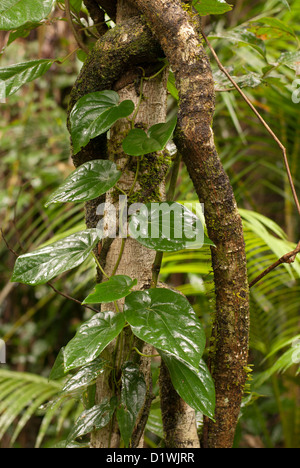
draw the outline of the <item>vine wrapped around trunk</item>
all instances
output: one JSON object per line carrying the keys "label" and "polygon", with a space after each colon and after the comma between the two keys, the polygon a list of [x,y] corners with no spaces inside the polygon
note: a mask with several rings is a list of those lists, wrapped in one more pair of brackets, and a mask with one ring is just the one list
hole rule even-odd
{"label": "vine wrapped around trunk", "polygon": [[215,147],[213,132],[211,127],[214,113],[214,82],[209,61],[199,35],[191,17],[182,6],[180,0],[133,0],[133,2],[145,16],[164,51],[174,72],[180,100],[179,113],[179,124],[176,143],[182,154],[200,201],[204,203],[206,220],[209,236],[217,247],[212,249],[213,266],[217,304],[211,358],[211,369],[216,388],[216,422],[206,421],[203,446],[211,448],[228,448],[232,446],[246,379],[246,367],[248,358],[249,314],[249,290],[247,274],[245,248],[242,224],[231,185],[219,158]]}

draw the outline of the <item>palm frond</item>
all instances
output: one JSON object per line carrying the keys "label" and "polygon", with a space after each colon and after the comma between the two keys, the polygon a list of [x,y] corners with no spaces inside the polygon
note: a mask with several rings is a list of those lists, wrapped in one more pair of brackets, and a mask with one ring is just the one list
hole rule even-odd
{"label": "palm frond", "polygon": [[[78,401],[65,395],[60,397],[63,386],[62,382],[52,381],[33,374],[0,369],[0,441],[12,427],[12,433],[10,443],[13,446],[22,430],[24,429],[28,421],[35,415],[39,415],[44,414],[36,441],[36,448],[40,447],[44,439],[48,429],[54,418],[57,420],[57,435],[60,431],[71,412],[77,411]],[[76,418],[76,414],[71,417],[72,420]]]}

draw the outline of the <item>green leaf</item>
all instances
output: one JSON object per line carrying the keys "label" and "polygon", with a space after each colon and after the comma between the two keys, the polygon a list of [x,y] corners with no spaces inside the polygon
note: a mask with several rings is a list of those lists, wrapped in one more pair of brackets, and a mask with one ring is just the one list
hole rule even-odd
{"label": "green leaf", "polygon": [[212,419],[214,418],[215,404],[215,389],[213,380],[205,363],[202,359],[200,365],[196,367],[191,366],[184,363],[167,354],[160,352],[161,355],[170,373],[172,383],[176,391],[185,402],[196,411],[198,411]]}
{"label": "green leaf", "polygon": [[96,229],[88,229],[90,230],[82,231],[40,249],[21,256],[16,261],[11,281],[32,285],[36,285],[45,284],[53,278],[80,265],[88,258],[99,239]]}
{"label": "green leaf", "polygon": [[110,90],[98,92],[90,93],[78,100],[71,112],[70,117],[71,133],[74,151],[75,155],[84,147],[88,144],[90,140],[108,131],[113,124],[118,120],[129,116],[134,110],[134,103],[129,100],[124,101],[119,104],[120,99],[118,93]]}
{"label": "green leaf", "polygon": [[175,76],[173,72],[171,71],[170,71],[168,79],[167,87],[169,92],[173,97],[174,99],[178,101],[179,99],[179,94],[176,85]]}
{"label": "green leaf", "polygon": [[92,361],[97,358],[110,342],[119,335],[125,325],[125,319],[123,313],[116,314],[113,312],[110,311],[106,312],[101,312],[95,315],[80,327],[76,335],[67,345],[65,349],[64,356],[65,369],[68,370],[82,366]]}
{"label": "green leaf", "polygon": [[54,4],[54,0],[2,0],[0,7],[0,30],[6,30],[4,31],[12,30],[16,29],[28,22],[38,22],[47,17],[50,13],[52,9]]}
{"label": "green leaf", "polygon": [[149,129],[148,134],[142,129],[134,129],[130,131],[128,135],[123,141],[123,149],[126,154],[133,156],[140,156],[151,153],[163,150],[166,145],[172,136],[176,126],[177,122],[177,116],[166,123],[157,124],[153,126]]}
{"label": "green leaf", "polygon": [[49,59],[43,59],[41,60],[35,60],[27,62],[17,64],[6,67],[0,68],[0,78],[5,84],[5,96],[8,97],[12,95],[18,91],[23,85],[32,81],[36,79],[46,73],[50,68],[54,61]]}
{"label": "green leaf", "polygon": [[232,6],[228,4],[225,0],[194,0],[192,4],[199,14],[201,16],[214,15],[223,14],[232,10]]}
{"label": "green leaf", "polygon": [[254,49],[265,59],[266,55],[266,47],[265,43],[261,38],[257,37],[254,33],[249,31],[246,29],[239,28],[235,28],[235,29],[215,34],[210,35],[208,39],[224,39],[227,41],[231,42],[240,46],[248,46]]}
{"label": "green leaf", "polygon": [[128,296],[131,292],[132,288],[137,284],[137,280],[133,280],[129,277],[124,275],[117,275],[112,277],[107,281],[96,285],[95,292],[91,294],[84,300],[83,304],[93,304],[108,303],[116,301],[124,297]]}
{"label": "green leaf", "polygon": [[105,427],[110,421],[113,415],[117,405],[117,398],[113,397],[110,401],[107,397],[100,405],[97,405],[83,412],[77,420],[67,439],[67,444],[73,440],[86,434],[88,434],[94,430],[98,430]]}
{"label": "green leaf", "polygon": [[96,198],[105,193],[115,185],[122,175],[121,171],[117,170],[115,163],[107,160],[95,160],[86,162],[73,172],[65,181],[50,197],[45,206],[47,207],[52,203],[79,202],[85,202]]}
{"label": "green leaf", "polygon": [[83,392],[81,391],[94,383],[99,375],[103,373],[108,363],[107,361],[99,358],[87,365],[82,367],[74,376],[70,377],[64,386],[62,391],[65,393]]}
{"label": "green leaf", "polygon": [[128,448],[136,422],[138,416],[145,403],[147,389],[143,374],[139,371],[139,366],[129,362],[123,366],[122,373],[121,405],[117,410],[117,419],[119,424],[121,435],[124,441],[126,448]]}
{"label": "green leaf", "polygon": [[134,292],[126,298],[124,309],[125,317],[135,335],[144,341],[151,344],[156,348],[175,356],[192,365],[197,367],[203,354],[206,342],[206,338],[202,326],[193,309],[187,299],[179,293],[166,289],[150,289],[152,290]]}
{"label": "green leaf", "polygon": [[279,58],[278,62],[280,65],[284,65],[296,71],[298,69],[300,61],[300,51],[296,51],[296,52],[283,52]]}
{"label": "green leaf", "polygon": [[197,249],[201,248],[204,244],[214,246],[213,242],[205,235],[203,226],[199,218],[190,210],[186,207],[176,202],[166,202],[162,203],[148,203],[139,208],[138,212],[132,215],[129,225],[129,232],[130,236],[146,247],[153,250],[165,252],[173,252],[188,248]]}
{"label": "green leaf", "polygon": [[[237,76],[231,75],[234,80],[239,86],[240,88],[249,87],[254,88],[262,84],[262,78],[260,74],[250,71],[246,74],[241,76]],[[216,87],[221,89],[228,87],[232,87],[232,84],[229,79],[225,76],[223,72],[218,71],[214,74],[214,78]]]}
{"label": "green leaf", "polygon": [[31,23],[27,23],[14,31],[10,33],[7,43],[6,47],[7,47],[17,39],[22,37],[23,38],[27,37],[32,30],[37,28],[43,24],[41,23],[35,23],[29,22]]}
{"label": "green leaf", "polygon": [[272,39],[286,37],[287,39],[291,36],[297,39],[295,32],[292,27],[290,27],[287,23],[282,21],[277,18],[269,17],[265,17],[251,23],[253,25],[248,29],[254,32],[258,36],[263,36],[267,39]]}
{"label": "green leaf", "polygon": [[65,373],[64,362],[64,346],[59,352],[51,371],[49,377],[49,381],[54,380],[58,380],[64,377],[65,377],[66,371]]}
{"label": "green leaf", "polygon": [[[82,7],[82,0],[70,0],[70,3],[71,9],[77,13],[79,13]],[[61,3],[65,3],[65,1],[64,0],[60,0],[63,2]]]}
{"label": "green leaf", "polygon": [[282,4],[283,3],[289,10],[291,10],[290,6],[287,0],[280,0]]}

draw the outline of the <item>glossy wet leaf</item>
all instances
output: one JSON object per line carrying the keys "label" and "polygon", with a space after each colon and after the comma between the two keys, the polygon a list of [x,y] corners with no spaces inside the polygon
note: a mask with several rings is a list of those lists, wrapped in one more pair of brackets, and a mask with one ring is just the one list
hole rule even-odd
{"label": "glossy wet leaf", "polygon": [[153,250],[165,252],[173,252],[188,248],[191,249],[198,249],[204,245],[214,245],[212,241],[205,235],[203,226],[199,218],[190,210],[186,207],[178,203],[172,202],[166,202],[164,203],[149,203],[142,206],[139,211],[132,216],[129,225],[129,232],[130,236],[146,247]]}
{"label": "glossy wet leaf", "polygon": [[85,163],[73,172],[64,182],[50,197],[46,204],[47,207],[52,203],[79,202],[85,202],[96,198],[105,193],[117,183],[123,173],[118,170],[115,164],[108,160],[93,160]]}
{"label": "glossy wet leaf", "polygon": [[200,16],[213,15],[223,14],[227,12],[232,10],[232,6],[228,4],[225,0],[194,0],[193,3],[194,8],[196,9]]}
{"label": "glossy wet leaf", "polygon": [[38,22],[47,17],[50,13],[55,2],[54,0],[1,0],[0,7],[0,30],[12,30],[16,29],[25,24],[31,22]]}
{"label": "glossy wet leaf", "polygon": [[8,97],[12,95],[18,91],[23,85],[32,81],[38,78],[46,73],[50,68],[53,63],[53,60],[47,59],[42,59],[40,60],[35,60],[27,62],[16,64],[9,66],[0,68],[0,80],[4,82],[5,86],[5,96]]}
{"label": "glossy wet leaf", "polygon": [[147,389],[143,374],[139,371],[139,366],[132,363],[126,363],[122,369],[122,381],[121,400],[121,404],[117,411],[117,418],[119,425],[120,431],[126,447],[129,446],[132,435],[138,416],[144,405],[146,396]]}
{"label": "glossy wet leaf", "polygon": [[109,90],[98,92],[90,93],[78,100],[71,112],[70,117],[71,132],[74,154],[76,154],[84,147],[88,144],[90,140],[108,131],[113,124],[118,120],[129,116],[134,110],[134,104],[130,99],[119,103],[120,99],[118,93]]}
{"label": "glossy wet leaf", "polygon": [[214,418],[215,404],[215,389],[213,380],[205,363],[202,359],[200,365],[196,367],[191,366],[165,353],[160,352],[161,355],[170,373],[172,383],[176,391],[184,401],[196,411],[198,411],[212,419]]}
{"label": "glossy wet leaf", "polygon": [[124,310],[125,316],[127,321],[130,325],[134,334],[139,338],[146,342],[151,344],[158,349],[180,358],[184,361],[192,365],[197,367],[204,351],[206,340],[202,326],[193,309],[187,299],[179,293],[164,288],[134,292],[126,298]]}
{"label": "glossy wet leaf", "polygon": [[84,300],[83,304],[88,304],[109,303],[120,299],[127,296],[131,293],[132,288],[137,284],[137,280],[133,280],[129,277],[124,275],[117,275],[112,277],[107,281],[96,285],[95,290],[96,291],[91,294]]}
{"label": "glossy wet leaf", "polygon": [[26,254],[19,257],[16,261],[11,282],[16,282],[33,285],[45,284],[53,278],[80,265],[88,258],[99,239],[96,228],[79,232],[38,250]]}
{"label": "glossy wet leaf", "polygon": [[66,383],[63,388],[63,393],[68,393],[81,392],[90,385],[94,383],[99,375],[103,373],[108,362],[100,358],[96,358],[92,363],[82,367],[74,376],[70,377]]}
{"label": "glossy wet leaf", "polygon": [[123,141],[123,149],[126,154],[134,156],[140,156],[151,153],[163,150],[166,145],[171,138],[175,129],[177,122],[177,118],[173,118],[173,119],[166,123],[162,123],[154,125],[149,129],[148,133],[141,129],[134,129],[130,131],[128,135]]}
{"label": "glossy wet leaf", "polygon": [[97,358],[110,342],[119,335],[125,325],[125,319],[123,313],[116,314],[113,312],[110,311],[106,312],[101,312],[95,315],[81,326],[73,339],[66,346],[64,354],[64,359],[65,369],[68,370],[82,366],[92,361]]}
{"label": "glossy wet leaf", "polygon": [[68,437],[67,441],[68,443],[73,440],[86,434],[88,434],[94,430],[98,430],[104,428],[110,421],[116,408],[117,404],[117,398],[113,396],[110,400],[106,398],[100,405],[93,406],[92,408],[85,411],[80,415],[75,424]]}

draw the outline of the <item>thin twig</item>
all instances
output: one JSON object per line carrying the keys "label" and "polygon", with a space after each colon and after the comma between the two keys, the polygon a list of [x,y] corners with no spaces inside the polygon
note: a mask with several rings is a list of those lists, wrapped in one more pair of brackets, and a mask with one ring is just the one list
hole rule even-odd
{"label": "thin twig", "polygon": [[202,35],[206,43],[213,55],[216,61],[219,68],[223,72],[233,85],[260,121],[278,145],[282,151],[288,177],[293,196],[298,213],[300,216],[300,205],[289,165],[286,148],[285,147],[273,131],[253,105],[245,94],[234,80],[220,61],[216,53],[204,32],[202,28]]}
{"label": "thin twig", "polygon": [[72,31],[77,43],[82,50],[88,54],[89,54],[90,50],[88,48],[84,43],[80,35],[75,26],[73,21],[71,9],[70,0],[65,0],[65,5],[66,17],[69,25],[72,30]]}
{"label": "thin twig", "polygon": [[296,248],[296,249],[291,252],[286,254],[279,259],[279,260],[269,267],[250,283],[249,286],[251,288],[264,278],[267,275],[279,266],[283,264],[290,264],[295,262],[296,258],[296,257],[300,252],[300,240]]}
{"label": "thin twig", "polygon": [[0,229],[2,237],[2,238],[8,250],[16,257],[20,256],[11,248],[6,239],[3,232],[2,228]]}
{"label": "thin twig", "polygon": [[99,310],[85,304],[84,305],[78,300],[56,289],[52,283],[50,282],[47,283],[47,284],[54,292],[67,299],[75,303],[93,311],[94,312],[99,313]]}

